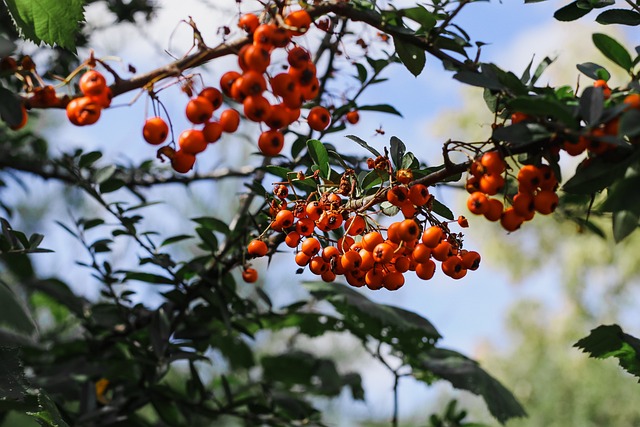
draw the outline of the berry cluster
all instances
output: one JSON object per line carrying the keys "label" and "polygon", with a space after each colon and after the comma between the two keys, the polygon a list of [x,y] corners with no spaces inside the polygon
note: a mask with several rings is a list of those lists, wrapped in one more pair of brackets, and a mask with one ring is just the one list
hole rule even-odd
{"label": "berry cluster", "polygon": [[[295,262],[301,267],[308,267],[310,271],[328,282],[334,281],[338,275],[343,275],[349,284],[356,287],[366,286],[374,290],[380,289],[397,290],[405,284],[405,272],[412,271],[423,280],[431,280],[436,270],[436,261],[441,262],[441,268],[444,274],[455,279],[463,278],[469,270],[478,269],[481,256],[476,252],[462,249],[462,235],[451,233],[447,222],[440,222],[431,212],[433,197],[423,184],[406,185],[412,180],[411,170],[402,169],[397,172],[391,186],[380,190],[386,192],[386,200],[400,209],[406,219],[392,223],[385,229],[366,213],[350,206],[349,199],[344,199],[335,192],[323,192],[316,200],[293,197],[288,200],[290,183],[277,184],[274,190],[274,199],[270,208],[271,223],[268,230],[283,234],[286,246],[296,249]],[[270,251],[264,231],[261,237],[251,241],[247,249],[249,257],[265,257]],[[253,268],[245,268],[243,278],[247,281],[257,281],[257,274]],[[458,223],[466,227],[466,222],[462,216]],[[388,162],[378,162],[370,160],[379,166]],[[337,238],[330,237],[332,232]],[[343,184],[348,171],[343,177]]]}
{"label": "berry cluster", "polygon": [[79,84],[80,90],[84,96],[73,99],[67,104],[66,109],[67,116],[71,123],[78,126],[90,125],[96,123],[100,117],[102,109],[110,107],[112,95],[111,89],[107,85],[105,77],[97,70],[91,69],[83,74],[80,79]]}
{"label": "berry cluster", "polygon": [[467,180],[466,188],[470,195],[467,200],[467,208],[476,215],[483,215],[490,221],[499,221],[505,230],[514,231],[520,227],[523,222],[531,220],[536,212],[546,215],[554,211],[558,203],[558,196],[555,191],[558,187],[558,183],[552,168],[547,164],[533,165],[524,165],[517,174],[518,192],[514,195],[504,197],[510,202],[511,206],[505,209],[503,204],[500,200],[490,197],[502,192],[505,185],[504,175],[507,169],[507,165],[500,153],[496,151],[490,151],[485,153],[477,160],[473,162],[470,168],[470,176]]}

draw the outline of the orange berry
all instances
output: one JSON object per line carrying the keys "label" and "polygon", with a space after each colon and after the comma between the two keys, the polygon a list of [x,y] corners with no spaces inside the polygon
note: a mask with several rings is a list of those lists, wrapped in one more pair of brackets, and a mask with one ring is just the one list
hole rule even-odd
{"label": "orange berry", "polygon": [[516,124],[521,122],[530,118],[528,115],[520,112],[516,112],[512,114],[511,119],[512,124]]}
{"label": "orange berry", "polygon": [[195,155],[205,150],[207,146],[207,142],[202,131],[194,129],[188,129],[180,133],[178,140],[178,144],[181,150],[187,153]]}
{"label": "orange berry", "polygon": [[106,80],[102,74],[98,71],[94,70],[89,70],[80,77],[79,83],[79,87],[82,93],[86,96],[95,96],[99,95],[104,92],[107,87]]}
{"label": "orange berry", "polygon": [[420,226],[415,220],[411,219],[405,219],[400,223],[399,230],[399,234],[401,239],[405,241],[411,241],[417,239],[420,234]]}
{"label": "orange berry", "polygon": [[462,264],[465,269],[472,270],[477,270],[479,266],[481,259],[480,254],[475,251],[468,251],[461,255]]}
{"label": "orange berry", "polygon": [[174,152],[171,162],[172,168],[177,172],[181,173],[185,173],[189,171],[193,168],[196,159],[194,154],[189,153],[182,151],[184,150],[179,150]]}
{"label": "orange berry", "polygon": [[312,237],[305,239],[301,246],[301,251],[306,254],[310,256],[314,256],[315,255],[319,252],[321,247],[320,242],[315,238]]}
{"label": "orange berry", "polygon": [[365,278],[365,282],[368,288],[372,290],[377,290],[382,288],[383,284],[383,280],[387,273],[381,268],[377,267],[372,269],[371,269],[366,273]]}
{"label": "orange berry", "polygon": [[431,226],[423,232],[422,239],[422,243],[429,248],[435,248],[439,244],[442,239],[444,235],[443,230],[438,226]]}
{"label": "orange berry", "polygon": [[296,231],[290,231],[285,238],[285,244],[290,247],[293,248],[297,247],[301,239],[301,238],[300,234]]}
{"label": "orange berry", "polygon": [[308,217],[312,220],[318,220],[324,211],[325,209],[324,204],[318,201],[314,201],[309,203],[306,205],[305,211]]}
{"label": "orange berry", "polygon": [[335,281],[336,277],[336,273],[335,273],[329,269],[328,270],[322,273],[321,276],[322,280],[329,283]]}
{"label": "orange berry", "polygon": [[403,274],[399,272],[390,272],[384,276],[383,281],[383,286],[387,289],[391,291],[397,290],[404,285],[405,281]]}
{"label": "orange berry", "polygon": [[611,96],[612,92],[607,83],[605,80],[599,79],[594,82],[593,86],[596,87],[601,87],[603,91],[604,98],[607,99]]}
{"label": "orange berry", "polygon": [[519,183],[519,191],[524,192],[532,192],[536,190],[539,186],[543,179],[542,173],[539,168],[533,165],[524,165],[520,170],[517,175],[517,179]]}
{"label": "orange berry", "polygon": [[468,197],[467,202],[467,207],[469,210],[471,212],[478,215],[482,215],[487,211],[489,206],[487,197],[484,193],[480,192],[474,192]]}
{"label": "orange berry", "polygon": [[306,10],[297,10],[292,12],[285,17],[285,23],[289,28],[290,33],[295,36],[299,36],[307,32],[311,24],[311,18],[309,14]]}
{"label": "orange berry", "polygon": [[261,74],[265,72],[270,64],[270,52],[263,47],[259,45],[249,45],[242,53],[242,59],[247,69]]}
{"label": "orange berry", "polygon": [[422,243],[416,245],[411,254],[413,259],[418,263],[423,263],[430,259],[432,250],[426,245]]}
{"label": "orange berry", "polygon": [[219,122],[222,126],[223,132],[233,133],[238,129],[240,121],[240,115],[236,110],[232,109],[227,109],[221,113]]}
{"label": "orange berry", "polygon": [[385,263],[389,262],[393,258],[394,250],[392,246],[389,243],[383,242],[374,247],[372,251],[371,250],[374,261],[380,263]]}
{"label": "orange berry", "polygon": [[331,115],[327,109],[320,106],[316,106],[311,109],[307,117],[307,121],[311,129],[318,131],[322,131],[328,128],[331,122]]}
{"label": "orange berry", "polygon": [[436,268],[436,263],[432,260],[425,261],[427,262],[417,264],[415,270],[416,274],[420,279],[425,280],[430,280],[434,275]]}
{"label": "orange berry", "polygon": [[409,193],[409,198],[412,203],[417,206],[424,206],[431,199],[428,187],[422,184],[416,184],[411,187]]}
{"label": "orange berry", "polygon": [[384,239],[380,232],[374,231],[368,233],[363,236],[361,243],[363,248],[371,252],[373,252],[376,247],[380,244],[384,242]]}
{"label": "orange berry", "polygon": [[453,255],[453,248],[451,244],[447,240],[443,240],[434,248],[433,248],[431,253],[433,258],[437,260],[442,262],[446,260]]}
{"label": "orange berry", "polygon": [[330,270],[328,263],[318,256],[312,257],[309,263],[309,268],[311,272],[317,275],[321,275],[326,272]]}
{"label": "orange berry", "polygon": [[340,262],[343,268],[347,271],[355,270],[360,268],[362,261],[360,254],[354,250],[349,250],[342,255]]}
{"label": "orange berry", "polygon": [[253,283],[257,281],[258,277],[258,273],[255,269],[251,268],[246,268],[242,273],[242,277],[245,282],[249,283]]}
{"label": "orange berry", "polygon": [[220,123],[216,122],[207,122],[202,130],[203,135],[205,139],[208,143],[214,143],[220,139],[223,131],[223,127]]}
{"label": "orange berry", "polygon": [[516,213],[513,207],[510,207],[503,212],[500,219],[500,222],[504,229],[510,232],[517,230],[521,225],[524,221],[524,219]]}
{"label": "orange berry", "polygon": [[413,181],[413,172],[409,169],[400,169],[396,171],[396,180],[402,184],[407,184],[412,181]]}
{"label": "orange berry", "polygon": [[186,107],[186,115],[188,120],[192,123],[197,124],[201,124],[205,122],[211,118],[214,110],[211,102],[206,98],[198,96],[198,97],[191,99],[188,103]]}
{"label": "orange berry", "polygon": [[355,244],[355,243],[354,239],[350,236],[347,235],[340,238],[337,242],[336,246],[341,254],[342,253],[343,253],[351,248],[351,246]]}
{"label": "orange berry", "polygon": [[102,107],[91,98],[87,96],[71,100],[66,107],[67,116],[73,125],[81,126],[90,125],[96,123],[100,117],[101,113]]}
{"label": "orange berry", "polygon": [[254,239],[248,244],[247,248],[247,252],[251,255],[255,257],[260,257],[265,256],[268,252],[268,247],[266,243],[262,240]]}
{"label": "orange berry", "polygon": [[298,220],[296,224],[296,231],[302,236],[303,236],[307,237],[312,235],[315,229],[315,225],[314,221],[308,218],[303,218]]}
{"label": "orange berry", "polygon": [[628,108],[636,109],[640,109],[640,94],[636,93],[631,93],[624,98],[623,103],[628,105]]}
{"label": "orange berry", "polygon": [[362,216],[358,215],[351,217],[346,220],[344,225],[345,233],[353,236],[362,234],[365,230],[366,222]]}
{"label": "orange berry", "polygon": [[569,155],[573,156],[577,156],[583,153],[587,148],[589,144],[589,140],[585,137],[582,136],[578,138],[578,141],[574,141],[568,140],[564,141],[561,146]]}
{"label": "orange berry", "polygon": [[302,267],[306,266],[310,261],[312,256],[307,254],[303,252],[298,252],[295,257],[295,263],[301,267]]}
{"label": "orange berry", "polygon": [[534,196],[530,193],[517,193],[513,199],[512,206],[517,215],[521,216],[523,219],[527,220],[532,219],[535,213]]}
{"label": "orange berry", "polygon": [[464,268],[462,259],[457,256],[452,256],[447,259],[443,261],[441,267],[443,272],[448,276],[455,279],[459,279],[465,276],[468,270]]}
{"label": "orange berry", "polygon": [[304,48],[300,46],[296,46],[289,51],[287,56],[287,60],[290,66],[294,68],[303,68],[311,61],[311,57],[309,51]]}
{"label": "orange berry", "polygon": [[387,192],[387,201],[388,201],[395,206],[401,206],[405,204],[409,199],[409,189],[404,186],[392,186]]}
{"label": "orange berry", "polygon": [[484,153],[480,160],[481,165],[485,168],[487,174],[491,174],[498,175],[502,174],[506,170],[506,165],[503,159],[501,154],[497,151],[491,151]]}
{"label": "orange berry", "polygon": [[279,154],[282,150],[284,146],[284,135],[280,131],[272,129],[261,133],[258,142],[258,147],[262,153],[266,156],[275,156]]}
{"label": "orange berry", "polygon": [[371,252],[364,249],[360,249],[358,252],[361,258],[361,262],[360,269],[364,271],[367,271],[373,268],[374,268],[375,262],[375,261]]}
{"label": "orange berry", "polygon": [[162,118],[158,117],[153,117],[146,120],[143,129],[143,138],[149,143],[153,145],[158,145],[165,141],[169,133],[169,129],[167,124]]}
{"label": "orange berry", "polygon": [[469,227],[469,224],[467,219],[463,216],[459,216],[457,220],[457,224],[458,223],[460,227],[465,228]]}
{"label": "orange berry", "polygon": [[499,193],[503,188],[505,184],[505,179],[501,175],[489,174],[485,174],[480,177],[479,184],[480,191],[488,195],[495,195]]}
{"label": "orange berry", "polygon": [[401,237],[400,236],[399,229],[400,223],[398,222],[392,222],[394,223],[390,224],[387,230],[387,239],[392,242],[398,244],[402,241]]}
{"label": "orange berry", "polygon": [[276,215],[273,222],[272,227],[274,230],[278,231],[292,226],[294,221],[294,216],[291,211],[286,209],[281,209]]}
{"label": "orange berry", "polygon": [[327,246],[323,248],[322,253],[322,257],[326,262],[330,262],[332,259],[336,259],[340,256],[340,252],[337,247],[333,246]]}
{"label": "orange berry", "polygon": [[253,95],[245,98],[243,102],[243,106],[245,115],[248,119],[256,122],[260,122],[265,120],[268,116],[269,111],[271,106],[268,100],[261,95]]}
{"label": "orange berry", "polygon": [[500,200],[496,199],[488,198],[488,207],[484,215],[486,219],[493,222],[498,221],[501,217],[504,208],[503,204]]}
{"label": "orange berry", "polygon": [[206,87],[197,95],[206,99],[212,104],[215,111],[222,105],[223,99],[222,93],[217,89],[213,87]]}
{"label": "orange berry", "polygon": [[533,201],[535,208],[535,210],[544,215],[547,215],[553,212],[556,208],[559,200],[558,195],[554,192],[549,190],[545,190],[537,193],[534,198]]}
{"label": "orange berry", "polygon": [[220,87],[223,93],[228,96],[231,96],[231,90],[233,85],[235,81],[241,77],[241,74],[235,71],[228,71],[221,76],[220,83]]}
{"label": "orange berry", "polygon": [[412,259],[407,256],[401,256],[396,259],[394,263],[395,268],[397,272],[403,273],[409,270],[411,264],[411,260]]}
{"label": "orange berry", "polygon": [[252,34],[260,24],[259,19],[254,13],[249,13],[241,16],[238,22],[238,26],[245,31],[250,34]]}
{"label": "orange berry", "polygon": [[360,118],[359,115],[358,111],[351,111],[346,114],[346,119],[350,124],[354,124],[358,123]]}

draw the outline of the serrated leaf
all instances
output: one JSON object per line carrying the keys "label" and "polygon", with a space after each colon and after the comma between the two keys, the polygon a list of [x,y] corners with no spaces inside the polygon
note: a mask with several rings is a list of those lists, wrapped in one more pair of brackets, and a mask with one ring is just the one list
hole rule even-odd
{"label": "serrated leaf", "polygon": [[382,155],[375,149],[369,145],[362,139],[354,135],[346,135],[346,139],[347,138],[355,142],[370,152],[375,156],[378,157]]}
{"label": "serrated leaf", "polygon": [[615,24],[628,25],[632,26],[636,26],[640,25],[640,13],[632,10],[626,9],[609,9],[599,14],[596,20],[599,23],[604,25]]}
{"label": "serrated leaf", "polygon": [[633,63],[629,53],[621,44],[611,37],[605,34],[599,33],[593,33],[592,38],[594,44],[602,54],[627,71],[630,71]]}
{"label": "serrated leaf", "polygon": [[5,0],[12,18],[22,37],[33,41],[37,44],[44,42],[50,45],[57,45],[70,50],[75,50],[75,37],[80,28],[79,24],[84,18],[84,0]]}
{"label": "serrated leaf", "polygon": [[397,37],[393,37],[394,45],[398,56],[407,69],[416,77],[422,72],[426,63],[426,55],[424,50],[412,44],[405,43]]}
{"label": "serrated leaf", "polygon": [[328,179],[330,175],[330,169],[328,152],[323,143],[317,140],[308,140],[307,145],[308,151],[313,161],[318,167],[321,173],[324,178]]}
{"label": "serrated leaf", "polygon": [[591,9],[587,9],[578,7],[578,1],[575,1],[557,10],[554,14],[554,18],[558,20],[563,22],[572,21],[576,20],[589,13]]}
{"label": "serrated leaf", "polygon": [[619,325],[614,324],[612,325],[601,325],[591,331],[588,336],[578,341],[574,346],[581,349],[592,357],[602,359],[612,357],[617,358],[621,366],[630,373],[635,376],[640,378],[640,340],[637,338],[623,332]]}
{"label": "serrated leaf", "polygon": [[587,76],[595,80],[601,79],[607,81],[610,79],[610,73],[602,66],[592,62],[585,62],[587,63],[578,64],[576,65],[577,69]]}

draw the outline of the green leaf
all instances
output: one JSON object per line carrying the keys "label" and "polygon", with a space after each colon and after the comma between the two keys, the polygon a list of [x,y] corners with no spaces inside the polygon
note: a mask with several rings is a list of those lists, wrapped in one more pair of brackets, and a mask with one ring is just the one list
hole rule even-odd
{"label": "green leaf", "polygon": [[638,228],[639,218],[637,214],[633,212],[627,210],[623,210],[614,213],[612,220],[613,234],[616,244],[620,242]]}
{"label": "green leaf", "polygon": [[23,38],[31,40],[37,44],[44,42],[50,45],[57,45],[70,50],[75,50],[75,37],[79,30],[79,24],[84,18],[84,0],[4,0],[7,6],[15,24]]}
{"label": "green leaf", "polygon": [[381,156],[380,152],[379,152],[375,149],[366,143],[365,141],[358,137],[354,135],[346,135],[346,138],[350,139],[355,142],[359,144],[359,145],[367,150],[377,157]]}
{"label": "green leaf", "polygon": [[591,9],[586,9],[578,7],[578,1],[575,1],[557,10],[554,14],[554,18],[560,21],[564,21],[564,22],[576,20],[589,13]]}
{"label": "green leaf", "polygon": [[16,126],[20,124],[23,117],[21,103],[18,98],[14,93],[0,85],[0,118],[10,126]]}
{"label": "green leaf", "polygon": [[591,194],[600,191],[609,186],[624,175],[626,168],[637,155],[632,158],[628,158],[624,161],[617,164],[613,164],[604,160],[600,157],[593,158],[587,166],[579,167],[576,171],[575,175],[568,180],[563,186],[563,190],[568,193],[581,194]]}
{"label": "green leaf", "polygon": [[631,137],[635,136],[640,135],[640,111],[633,109],[623,113],[620,119],[618,133],[620,135],[625,135]]}
{"label": "green leaf", "polygon": [[38,402],[40,409],[38,412],[27,412],[27,414],[37,419],[42,426],[51,427],[70,427],[63,419],[56,405],[43,390],[38,393]]}
{"label": "green leaf", "polygon": [[577,128],[577,121],[567,109],[560,103],[556,101],[540,97],[519,97],[507,102],[511,110],[533,115],[546,117],[547,116],[551,116],[563,122],[564,124],[573,128]]}
{"label": "green leaf", "polygon": [[155,284],[175,284],[175,280],[166,277],[151,273],[143,272],[125,271],[125,280],[132,280]]}
{"label": "green leaf", "polygon": [[323,143],[317,140],[308,140],[307,145],[308,151],[314,163],[318,166],[321,173],[323,177],[328,179],[330,175],[330,168],[328,152]]}
{"label": "green leaf", "polygon": [[191,220],[201,225],[208,230],[220,232],[226,235],[228,235],[230,232],[228,225],[224,222],[214,217],[200,217],[196,218],[192,218]]}
{"label": "green leaf", "polygon": [[627,71],[631,71],[633,62],[629,53],[620,43],[606,34],[598,33],[594,33],[592,36],[593,44],[599,49],[603,55]]}
{"label": "green leaf", "polygon": [[90,166],[102,157],[102,153],[98,151],[94,151],[82,155],[80,158],[79,162],[79,166],[82,168]]}
{"label": "green leaf", "polygon": [[632,26],[636,26],[640,25],[640,13],[632,10],[626,9],[609,9],[599,14],[596,20],[599,23],[604,25],[615,24],[628,25]]}
{"label": "green leaf", "polygon": [[398,169],[402,168],[402,164],[404,155],[406,151],[406,147],[404,143],[398,138],[393,135],[390,139],[390,149],[391,159],[395,168]]}
{"label": "green leaf", "polygon": [[433,199],[432,204],[432,208],[433,212],[449,220],[454,220],[454,215],[450,209],[436,199]]}
{"label": "green leaf", "polygon": [[[491,414],[503,424],[509,419],[517,417],[525,417],[526,413],[520,404],[511,393],[498,381],[481,368],[478,363],[454,351],[446,349],[433,348],[420,355],[411,363],[416,377],[421,379],[417,370],[421,368],[449,382],[456,388],[466,390],[483,397]],[[426,375],[424,379],[428,381],[430,376]]]}
{"label": "green leaf", "polygon": [[160,247],[161,247],[176,243],[184,240],[193,238],[193,236],[187,235],[178,235],[166,239],[161,243]]}
{"label": "green leaf", "polygon": [[356,62],[355,65],[358,73],[357,77],[360,82],[363,83],[367,80],[368,74],[366,67],[360,63]]}
{"label": "green leaf", "polygon": [[398,351],[403,351],[407,354],[419,352],[427,348],[431,348],[440,335],[433,325],[426,319],[417,314],[395,306],[375,303],[360,293],[345,285],[334,283],[329,284],[322,282],[307,282],[303,284],[316,299],[326,301],[332,304],[343,317],[343,328],[363,340],[371,338],[393,345]]}
{"label": "green leaf", "polygon": [[436,16],[420,5],[410,8],[400,10],[401,13],[408,18],[418,23],[421,27],[420,31],[424,31],[426,32],[434,28],[437,22]]}
{"label": "green leaf", "polygon": [[2,301],[2,310],[0,310],[0,327],[8,329],[11,331],[26,335],[31,335],[35,330],[35,325],[24,305],[17,297],[9,286],[3,282],[0,281],[0,301]]}
{"label": "green leaf", "polygon": [[94,180],[97,184],[101,184],[108,180],[108,179],[112,177],[116,170],[116,166],[114,165],[109,165],[97,170],[94,175]]}
{"label": "green leaf", "polygon": [[107,180],[100,184],[100,192],[103,193],[108,193],[116,191],[121,188],[126,184],[123,180],[116,178],[112,178]]}
{"label": "green leaf", "polygon": [[358,110],[361,111],[374,111],[387,113],[399,116],[399,117],[403,117],[401,113],[392,106],[387,104],[376,104],[378,105],[358,106]]}
{"label": "green leaf", "polygon": [[580,98],[579,104],[580,106],[580,113],[582,118],[587,124],[592,125],[598,124],[599,121],[602,116],[604,109],[604,94],[602,88],[598,87],[587,87],[583,92]]}
{"label": "green leaf", "polygon": [[595,80],[599,80],[601,79],[607,81],[610,79],[610,73],[603,67],[599,65],[592,62],[585,62],[587,63],[577,64],[577,69],[587,76]]}
{"label": "green leaf", "polygon": [[422,72],[426,63],[426,54],[422,49],[412,44],[402,42],[398,37],[393,37],[394,44],[398,57],[408,70],[416,77]]}
{"label": "green leaf", "polygon": [[578,341],[574,346],[581,349],[592,357],[602,359],[613,357],[617,358],[620,365],[628,372],[636,377],[640,378],[640,340],[637,338],[623,332],[619,325],[614,324],[612,325],[601,325],[591,331],[588,336]]}
{"label": "green leaf", "polygon": [[4,396],[2,400],[20,401],[24,401],[28,394],[29,384],[25,377],[23,368],[19,358],[19,349],[2,346],[0,349],[0,396]]}

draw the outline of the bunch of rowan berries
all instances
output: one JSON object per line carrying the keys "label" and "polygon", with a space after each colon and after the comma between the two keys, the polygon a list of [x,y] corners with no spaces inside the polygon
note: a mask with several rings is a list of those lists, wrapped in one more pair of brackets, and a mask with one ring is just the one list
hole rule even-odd
{"label": "bunch of rowan berries", "polygon": [[[404,274],[412,270],[420,279],[429,280],[434,276],[438,261],[444,274],[455,279],[463,278],[469,270],[478,269],[481,256],[476,252],[462,249],[462,235],[449,232],[448,222],[440,222],[431,212],[432,196],[425,185],[418,183],[411,185],[412,175],[411,170],[401,170],[394,175],[401,178],[392,181],[391,185],[380,189],[379,194],[386,192],[386,201],[399,208],[405,219],[393,222],[386,228],[379,225],[369,214],[354,206],[349,198],[343,198],[337,192],[329,191],[322,192],[318,198],[289,198],[289,183],[278,183],[274,189],[274,199],[270,207],[271,222],[268,230],[283,234],[285,245],[296,250],[295,261],[300,267],[306,267],[327,282],[333,282],[340,274],[354,287],[366,286],[373,290],[381,289],[396,290],[405,284]],[[246,249],[250,257],[266,257],[270,250],[264,231],[260,237],[251,241]],[[254,269],[246,267],[242,277],[257,280]],[[372,160],[372,166],[389,167],[380,161],[376,162]]]}
{"label": "bunch of rowan berries", "polygon": [[556,192],[558,182],[552,169],[549,165],[543,164],[535,165],[531,164],[522,166],[517,175],[518,191],[515,195],[504,197],[512,205],[505,209],[502,201],[492,197],[503,191],[505,184],[504,175],[507,169],[507,165],[499,151],[490,151],[485,153],[472,163],[469,171],[470,175],[466,183],[466,189],[470,194],[467,200],[467,208],[476,215],[483,215],[490,221],[499,221],[505,230],[514,231],[520,227],[523,222],[531,220],[536,212],[546,215],[554,211],[558,203],[558,196]]}
{"label": "bunch of rowan berries", "polygon": [[66,111],[68,119],[75,125],[80,126],[90,125],[96,123],[100,117],[102,109],[110,107],[112,96],[111,90],[107,85],[105,77],[98,71],[94,69],[90,69],[81,76],[79,83],[80,90],[84,96],[72,99],[66,106]]}

